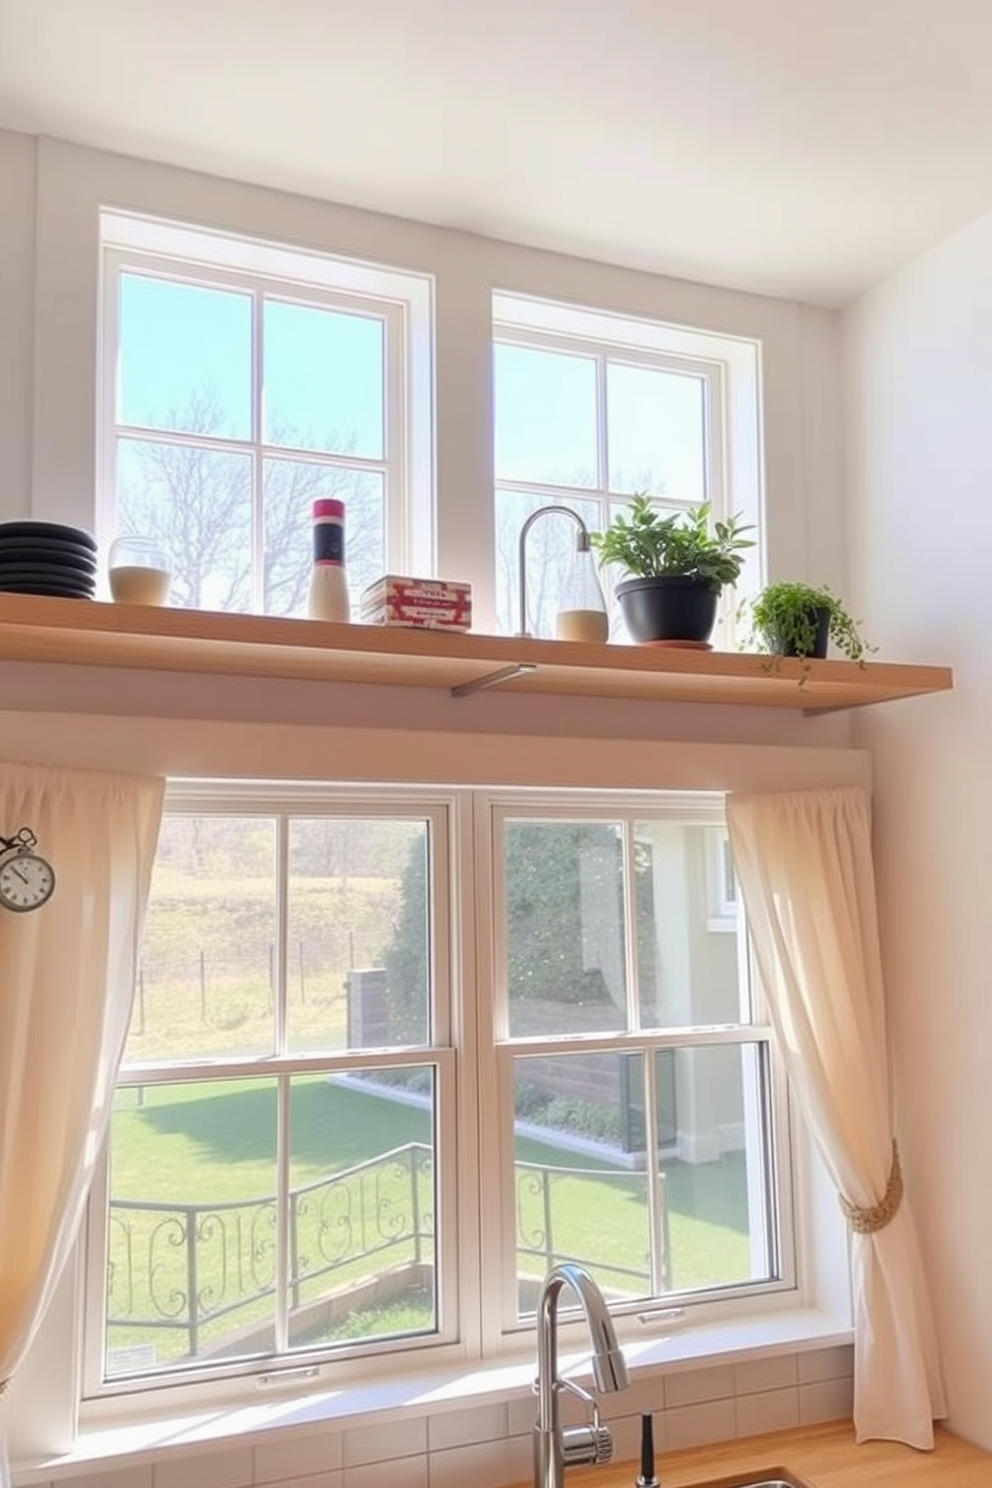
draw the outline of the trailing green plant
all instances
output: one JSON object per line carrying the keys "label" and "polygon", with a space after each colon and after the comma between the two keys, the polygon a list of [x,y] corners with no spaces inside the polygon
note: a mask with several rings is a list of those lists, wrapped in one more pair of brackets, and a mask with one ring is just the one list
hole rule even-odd
{"label": "trailing green plant", "polygon": [[844,656],[863,665],[866,656],[874,650],[862,637],[859,622],[853,619],[838,596],[827,586],[815,586],[799,581],[783,581],[767,585],[756,597],[744,601],[740,610],[749,621],[751,630],[746,643],[761,650],[808,659],[814,650],[820,613],[827,613],[829,639]]}
{"label": "trailing green plant", "polygon": [[605,531],[591,534],[591,542],[598,554],[600,565],[616,563],[632,577],[685,576],[695,578],[717,592],[738,579],[743,562],[742,551],[755,545],[752,540],[741,535],[751,527],[741,525],[738,514],[711,523],[711,509],[708,503],[665,516],[646,493],[636,493],[628,511],[620,511]]}

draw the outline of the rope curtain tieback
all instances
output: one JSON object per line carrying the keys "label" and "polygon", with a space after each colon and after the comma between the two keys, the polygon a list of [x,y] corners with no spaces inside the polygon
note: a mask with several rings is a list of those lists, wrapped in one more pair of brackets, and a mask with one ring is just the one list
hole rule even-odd
{"label": "rope curtain tieback", "polygon": [[893,1138],[892,1145],[892,1161],[885,1193],[881,1201],[875,1205],[862,1208],[852,1203],[842,1194],[838,1194],[839,1204],[853,1231],[863,1234],[871,1234],[885,1227],[895,1215],[902,1200],[904,1188],[897,1143]]}

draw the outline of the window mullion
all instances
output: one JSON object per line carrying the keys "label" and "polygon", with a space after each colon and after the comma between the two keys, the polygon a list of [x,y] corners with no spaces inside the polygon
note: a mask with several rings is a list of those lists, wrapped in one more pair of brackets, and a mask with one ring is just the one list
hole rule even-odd
{"label": "window mullion", "polygon": [[288,982],[289,851],[289,820],[284,814],[276,818],[276,919],[275,923],[276,943],[273,958],[273,974],[274,1048],[278,1057],[287,1054],[288,1032],[287,1024],[288,1002],[286,994]]}
{"label": "window mullion", "polygon": [[622,831],[622,878],[623,882],[625,979],[627,1000],[627,1029],[631,1032],[639,1032],[641,1027],[641,1016],[638,954],[637,949],[637,916],[634,827],[630,820],[624,820]]}
{"label": "window mullion", "polygon": [[645,1172],[648,1202],[648,1220],[651,1288],[654,1295],[659,1295],[671,1286],[664,1193],[661,1175],[658,1145],[658,1115],[657,1060],[654,1050],[644,1050],[643,1067],[645,1138]]}
{"label": "window mullion", "polygon": [[264,433],[264,298],[257,292],[252,292],[252,335],[251,358],[253,459],[252,464],[252,513],[251,517],[252,563],[251,585],[252,595],[252,611],[263,614],[265,607],[264,563],[265,559],[264,496],[265,467],[261,449]]}
{"label": "window mullion", "polygon": [[[597,439],[597,490],[602,495],[608,493],[610,485],[609,478],[608,410],[607,395],[607,379],[606,374],[607,362],[605,356],[597,355],[595,359],[596,369]],[[604,501],[603,522],[605,527],[609,521],[608,503]]]}
{"label": "window mullion", "polygon": [[[289,1341],[289,1301],[288,1294],[290,1243],[289,1193],[291,1170],[291,1074],[283,1072],[277,1078],[277,1143],[276,1184],[278,1199],[276,1204],[275,1285],[275,1351],[277,1355],[287,1352]],[[287,989],[289,868],[288,857],[289,824],[286,815],[279,815],[276,825],[276,943],[273,958],[273,1001],[275,1050],[279,1056],[285,1055],[287,1044]]]}

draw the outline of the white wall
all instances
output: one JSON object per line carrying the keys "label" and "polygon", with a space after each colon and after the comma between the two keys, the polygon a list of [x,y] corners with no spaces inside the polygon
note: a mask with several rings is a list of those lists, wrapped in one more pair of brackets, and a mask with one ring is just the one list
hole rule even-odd
{"label": "white wall", "polygon": [[0,517],[19,517],[29,513],[31,474],[33,351],[33,297],[35,209],[35,146],[26,136],[0,131]]}
{"label": "white wall", "polygon": [[992,1449],[989,1385],[992,1380],[992,1178],[988,1164],[992,1054],[992,951],[989,934],[992,881],[992,658],[987,617],[992,547],[992,219],[991,213],[892,277],[847,313],[845,331],[850,474],[849,513],[853,584],[869,635],[885,654],[954,665],[956,690],[949,696],[867,711],[858,719],[857,737],[875,752],[876,831],[883,937],[897,1089],[898,1129],[938,1319],[953,1428]]}

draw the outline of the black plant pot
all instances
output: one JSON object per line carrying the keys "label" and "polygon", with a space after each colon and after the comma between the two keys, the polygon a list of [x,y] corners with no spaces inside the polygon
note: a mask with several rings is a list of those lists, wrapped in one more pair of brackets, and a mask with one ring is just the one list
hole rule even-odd
{"label": "black plant pot", "polygon": [[656,577],[634,578],[623,581],[616,586],[616,593],[628,632],[634,641],[643,643],[661,640],[707,642],[716,620],[719,592],[697,579],[682,575],[662,575]]}
{"label": "black plant pot", "polygon": [[809,613],[810,623],[816,628],[812,648],[802,652],[795,644],[790,642],[774,629],[769,629],[765,634],[765,639],[772,654],[783,656],[806,656],[816,659],[826,659],[829,645],[831,610],[822,606],[810,607]]}

